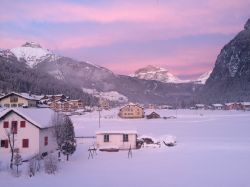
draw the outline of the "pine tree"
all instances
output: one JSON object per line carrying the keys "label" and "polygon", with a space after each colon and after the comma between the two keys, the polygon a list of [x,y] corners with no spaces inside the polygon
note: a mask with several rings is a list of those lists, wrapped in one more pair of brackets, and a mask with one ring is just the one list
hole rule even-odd
{"label": "pine tree", "polygon": [[73,154],[74,153],[76,149],[76,145],[75,136],[74,127],[72,122],[68,116],[64,116],[57,114],[58,115],[54,116],[53,121],[55,128],[55,135],[56,137],[59,150],[65,155],[67,156],[67,160],[69,159],[69,155]]}
{"label": "pine tree", "polygon": [[75,151],[76,150],[76,146],[75,135],[74,128],[73,124],[71,120],[68,116],[65,116],[64,119],[64,136],[64,140],[60,150],[61,150],[63,154],[67,156],[67,162],[69,158],[69,155],[72,155]]}

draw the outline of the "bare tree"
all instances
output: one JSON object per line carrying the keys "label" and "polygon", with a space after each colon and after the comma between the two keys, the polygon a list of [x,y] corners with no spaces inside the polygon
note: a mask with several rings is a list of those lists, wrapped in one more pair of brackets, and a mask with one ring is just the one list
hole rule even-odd
{"label": "bare tree", "polygon": [[8,143],[10,147],[11,158],[10,161],[10,168],[13,169],[13,163],[15,148],[15,131],[13,127],[14,126],[11,126],[11,130],[9,131],[7,130],[5,131],[8,139]]}

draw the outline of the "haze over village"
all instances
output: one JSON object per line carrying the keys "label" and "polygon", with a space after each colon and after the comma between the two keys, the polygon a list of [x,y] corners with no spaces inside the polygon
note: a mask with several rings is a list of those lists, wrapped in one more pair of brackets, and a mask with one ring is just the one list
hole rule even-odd
{"label": "haze over village", "polygon": [[151,0],[125,1],[115,0],[91,1],[87,0],[37,1],[33,0],[23,1],[11,1],[3,0],[0,4],[0,162],[0,186],[23,187],[65,186],[114,187],[134,186],[143,187],[183,187],[250,186],[249,174],[250,170],[250,139],[249,135],[250,125],[250,2],[246,0],[232,0],[227,2],[187,0],[173,1]]}

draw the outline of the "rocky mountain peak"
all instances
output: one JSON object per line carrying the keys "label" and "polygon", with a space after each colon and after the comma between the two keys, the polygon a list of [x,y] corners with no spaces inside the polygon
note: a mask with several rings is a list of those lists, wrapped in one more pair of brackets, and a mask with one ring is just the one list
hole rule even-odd
{"label": "rocky mountain peak", "polygon": [[37,48],[42,48],[40,44],[35,42],[26,42],[26,43],[22,45],[22,47],[26,47]]}
{"label": "rocky mountain peak", "polygon": [[135,77],[136,77],[140,79],[150,80],[154,80],[159,81],[165,83],[182,83],[183,81],[179,79],[179,78],[171,73],[166,69],[164,68],[158,67],[151,65],[149,65],[143,68],[138,69],[133,75],[130,76]]}
{"label": "rocky mountain peak", "polygon": [[23,59],[27,65],[28,66],[32,68],[36,66],[39,63],[51,57],[55,57],[55,56],[52,52],[47,49],[42,48],[40,44],[33,42],[27,42],[20,47],[13,48],[10,50],[18,60]]}
{"label": "rocky mountain peak", "polygon": [[244,27],[245,30],[250,30],[250,18],[249,18]]}
{"label": "rocky mountain peak", "polygon": [[[157,67],[152,65],[147,65],[146,67],[142,68],[139,69],[135,71],[135,74],[142,73],[153,72],[162,70],[164,69],[162,68]],[[164,70],[167,71],[165,68]]]}

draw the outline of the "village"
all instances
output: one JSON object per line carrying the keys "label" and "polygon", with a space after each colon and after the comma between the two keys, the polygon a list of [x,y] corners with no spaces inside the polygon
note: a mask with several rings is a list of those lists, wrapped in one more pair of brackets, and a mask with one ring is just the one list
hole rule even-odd
{"label": "village", "polygon": [[[163,146],[170,147],[177,145],[177,139],[175,134],[168,134],[160,138],[156,138],[146,135],[149,133],[142,134],[145,128],[136,128],[137,124],[148,123],[144,120],[149,120],[149,123],[175,122],[183,113],[191,113],[197,111],[196,116],[210,115],[215,111],[248,111],[250,108],[250,102],[215,104],[208,106],[201,103],[187,109],[178,109],[168,105],[159,106],[152,104],[144,105],[129,103],[114,109],[110,107],[107,100],[101,99],[99,105],[95,107],[86,106],[82,100],[72,100],[68,97],[62,94],[41,96],[25,93],[19,93],[11,92],[0,97],[0,139],[1,143],[0,152],[0,159],[5,158],[0,162],[10,164],[9,156],[12,156],[11,163],[15,161],[16,155],[18,155],[19,161],[17,167],[24,162],[33,162],[34,158],[45,159],[51,154],[56,155],[53,159],[62,160],[61,152],[66,151],[58,148],[58,141],[54,131],[56,127],[52,119],[58,114],[65,116],[69,116],[75,129],[72,142],[73,145],[69,144],[66,150],[71,150],[66,154],[67,158],[74,153],[76,146],[79,148],[83,143],[87,148],[88,158],[92,158],[96,155],[96,151],[118,152],[120,150],[126,150],[128,158],[132,156],[132,150],[140,149],[144,147],[159,147]],[[82,131],[77,130],[82,122],[84,118],[83,124],[88,124],[89,128]],[[129,124],[122,126],[117,124],[125,122]],[[115,125],[107,124],[108,120],[112,120],[108,123],[118,123]],[[152,121],[149,119],[156,119]],[[93,125],[97,123],[98,121],[98,125]]]}

